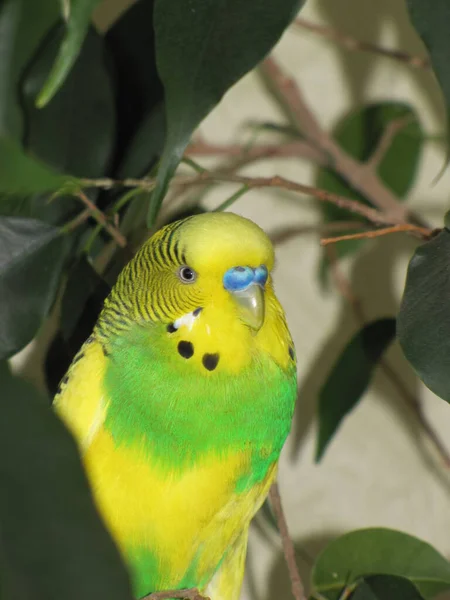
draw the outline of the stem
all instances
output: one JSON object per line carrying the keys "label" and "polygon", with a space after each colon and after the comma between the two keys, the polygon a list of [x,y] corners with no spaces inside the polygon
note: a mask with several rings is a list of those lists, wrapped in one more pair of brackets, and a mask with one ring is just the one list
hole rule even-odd
{"label": "stem", "polygon": [[287,524],[282,506],[281,499],[279,492],[278,484],[274,482],[269,492],[269,497],[280,534],[285,558],[288,568],[291,581],[291,586],[293,597],[297,600],[306,600],[304,588],[296,563],[294,546],[288,530]]}
{"label": "stem", "polygon": [[220,212],[224,211],[228,208],[236,201],[242,196],[249,191],[249,186],[245,185],[241,188],[230,197],[220,204],[213,212]]}

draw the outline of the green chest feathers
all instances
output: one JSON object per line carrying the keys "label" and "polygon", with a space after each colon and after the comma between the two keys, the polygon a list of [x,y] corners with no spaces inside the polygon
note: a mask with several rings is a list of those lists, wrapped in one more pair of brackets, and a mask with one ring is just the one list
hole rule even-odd
{"label": "green chest feathers", "polygon": [[[134,327],[125,335],[117,338],[111,346],[105,380],[105,390],[109,405],[105,425],[112,435],[116,444],[135,445],[140,443],[153,459],[169,463],[171,468],[177,470],[194,463],[199,456],[213,452],[219,455],[238,450],[252,457],[252,479],[257,480],[264,476],[268,465],[277,459],[290,428],[296,395],[296,377],[294,364],[286,372],[263,353],[254,353],[250,362],[239,374],[229,374],[221,370],[199,369],[190,364],[190,352],[176,351],[168,343],[163,327],[156,325],[152,327]],[[251,485],[252,481],[245,481],[245,485]]]}

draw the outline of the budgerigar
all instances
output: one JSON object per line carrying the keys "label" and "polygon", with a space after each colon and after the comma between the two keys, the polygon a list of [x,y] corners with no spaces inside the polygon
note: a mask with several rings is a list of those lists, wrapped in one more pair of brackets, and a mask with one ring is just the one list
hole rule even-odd
{"label": "budgerigar", "polygon": [[213,600],[238,600],[242,582],[250,521],[262,504],[275,477],[279,455],[290,428],[296,396],[296,364],[294,348],[283,311],[273,290],[271,272],[274,262],[273,246],[264,232],[251,221],[230,213],[206,213],[168,224],[147,241],[121,273],[106,302],[91,336],[87,339],[63,379],[55,401],[56,410],[76,437],[97,505],[130,570],[136,598],[155,591],[196,587]]}

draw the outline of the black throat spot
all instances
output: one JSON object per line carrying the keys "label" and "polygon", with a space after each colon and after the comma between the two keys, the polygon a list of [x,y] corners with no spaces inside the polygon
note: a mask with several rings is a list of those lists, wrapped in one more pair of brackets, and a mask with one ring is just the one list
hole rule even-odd
{"label": "black throat spot", "polygon": [[194,347],[192,343],[188,341],[183,341],[183,340],[178,343],[178,344],[177,348],[179,353],[183,358],[188,359],[192,357],[194,353]]}

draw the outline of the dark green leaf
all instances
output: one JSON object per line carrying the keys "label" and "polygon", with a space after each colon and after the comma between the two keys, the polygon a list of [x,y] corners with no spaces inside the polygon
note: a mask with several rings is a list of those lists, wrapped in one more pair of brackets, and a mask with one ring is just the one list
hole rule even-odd
{"label": "dark green leaf", "polygon": [[52,396],[56,393],[59,384],[76,354],[84,342],[91,334],[110,289],[106,282],[96,273],[83,254],[71,267],[61,304],[60,331],[55,335],[46,355],[44,367],[47,386]]}
{"label": "dark green leaf", "polygon": [[74,441],[58,418],[30,385],[12,377],[4,362],[0,367],[1,393],[0,404],[0,529],[1,563],[8,567],[7,598],[20,598],[24,600],[97,600],[104,597],[110,600],[130,600],[131,596],[128,577],[115,546],[98,516]]}
{"label": "dark green leaf", "polygon": [[115,141],[115,113],[113,91],[109,74],[106,67],[103,39],[91,29],[88,33],[75,63],[63,86],[52,100],[42,110],[35,107],[35,98],[57,53],[62,35],[60,27],[41,49],[29,69],[23,86],[26,105],[26,112],[28,125],[25,145],[36,156],[59,171],[79,177],[93,178],[104,176],[106,168],[111,158],[113,145]]}
{"label": "dark green leaf", "polygon": [[159,158],[165,141],[166,130],[165,123],[164,106],[161,102],[144,118],[137,132],[131,140],[116,173],[118,177],[140,177],[146,175]]}
{"label": "dark green leaf", "polygon": [[383,318],[367,324],[352,338],[339,357],[320,392],[318,414],[319,426],[316,456],[317,462],[321,459],[327,447],[337,430],[342,420],[356,405],[368,387],[374,370],[383,353],[394,338],[396,324],[394,318]]}
{"label": "dark green leaf", "polygon": [[406,4],[408,8],[411,21],[413,25],[422,39],[429,52],[433,68],[441,87],[447,108],[447,113],[450,109],[450,76],[448,66],[450,58],[450,40],[448,34],[450,26],[450,5],[447,0],[433,0],[431,10],[429,0],[407,0]]}
{"label": "dark green leaf", "polygon": [[397,333],[403,352],[423,382],[436,394],[450,403],[450,372],[448,366],[448,358],[450,350],[450,323],[448,307],[448,300],[450,292],[450,232],[445,229],[434,238],[417,249],[409,264],[405,288],[399,314],[397,320]]}
{"label": "dark green leaf", "polygon": [[248,71],[256,66],[273,47],[302,4],[302,0],[280,0],[276,3],[263,0],[191,0],[185,3],[174,0],[155,0],[154,22],[156,41],[156,60],[159,74],[164,86],[167,123],[167,137],[159,169],[157,186],[153,194],[147,223],[152,224],[165,194],[169,181],[180,161],[194,129],[219,101],[227,90]]}
{"label": "dark green leaf", "polygon": [[[14,142],[5,138],[0,138],[0,194],[17,196],[42,192],[53,192],[75,181],[75,179],[55,172],[54,170],[28,155]],[[2,200],[0,196],[0,210]]]}
{"label": "dark green leaf", "polygon": [[62,2],[63,14],[67,7],[68,13],[63,15],[66,23],[66,34],[60,46],[58,54],[48,77],[36,101],[37,106],[41,108],[45,106],[62,86],[65,80],[77,58],[88,30],[92,13],[101,0],[70,0],[70,2]]}
{"label": "dark green leaf", "polygon": [[68,236],[61,235],[59,230],[36,220],[10,217],[1,217],[0,223],[0,360],[13,354],[23,347],[33,338],[52,305],[57,291],[63,266],[72,242]]}
{"label": "dark green leaf", "polygon": [[[400,199],[404,199],[413,184],[419,163],[424,140],[424,133],[414,111],[407,105],[397,102],[384,102],[365,106],[361,109],[346,116],[339,122],[333,131],[333,136],[343,149],[353,157],[362,162],[366,161],[372,156],[389,124],[404,119],[404,126],[397,131],[378,166],[377,171],[381,179]],[[317,186],[339,195],[357,200],[365,204],[369,204],[366,199],[330,169],[320,168],[317,179]],[[355,229],[346,230],[343,234],[359,231],[368,224],[362,218],[328,203],[321,203],[320,206],[325,222],[355,221]],[[367,240],[351,240],[337,243],[335,247],[338,256],[342,257],[357,251]]]}
{"label": "dark green leaf", "polygon": [[[90,334],[96,322],[105,299],[109,295],[110,288],[93,268],[84,255],[82,255],[71,268],[61,305],[61,328],[63,335],[66,340],[70,340],[74,334],[77,334],[77,338],[82,337],[74,344],[79,348],[84,341]],[[88,323],[80,324],[80,318],[85,311],[86,305],[89,301],[92,315],[87,318]]]}
{"label": "dark green leaf", "polygon": [[423,600],[423,597],[413,583],[402,577],[387,575],[374,575],[365,578],[358,586],[355,591],[351,596],[351,600]]}
{"label": "dark green leaf", "polygon": [[41,42],[43,38],[57,21],[59,12],[59,0],[41,0],[37,2],[28,0],[1,0],[0,5],[0,136],[7,136],[20,140],[23,129],[23,119],[20,105],[19,84],[24,69]]}
{"label": "dark green leaf", "polygon": [[405,578],[415,585],[424,599],[431,599],[437,594],[450,588],[450,563],[430,545],[414,537],[398,531],[381,528],[369,528],[351,532],[330,543],[316,561],[312,574],[312,589],[328,600],[339,600],[341,592],[348,586],[369,575],[392,575]]}
{"label": "dark green leaf", "polygon": [[138,177],[147,173],[160,155],[165,140],[165,121],[162,85],[157,72],[155,58],[155,46],[153,22],[154,0],[139,0],[130,7],[115,23],[107,33],[106,37],[114,62],[117,87],[117,102],[119,122],[117,152],[115,163],[115,172],[118,177]]}
{"label": "dark green leaf", "polygon": [[[33,155],[57,170],[79,176],[93,178],[103,176],[112,154],[115,124],[113,92],[105,64],[102,38],[92,31],[88,33],[79,56],[64,85],[44,109],[35,108],[35,97],[56,55],[61,35],[61,28],[57,28],[48,38],[28,68],[23,87],[24,105],[27,122],[26,148]],[[0,214],[10,216],[21,216],[40,219],[51,224],[61,224],[82,208],[79,200],[70,196],[59,197],[49,202],[48,194],[31,194],[20,197],[0,198]]]}

